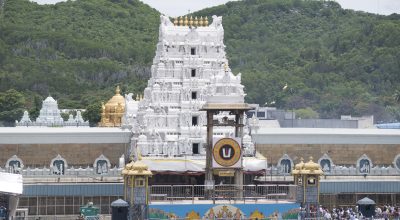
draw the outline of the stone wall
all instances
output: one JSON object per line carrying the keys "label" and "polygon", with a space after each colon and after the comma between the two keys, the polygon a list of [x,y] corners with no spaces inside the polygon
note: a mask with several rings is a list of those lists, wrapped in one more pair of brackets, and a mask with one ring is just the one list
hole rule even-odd
{"label": "stone wall", "polygon": [[110,160],[112,168],[113,167],[118,164],[119,158],[126,152],[129,147],[129,144],[115,143],[117,144],[0,144],[0,167],[4,167],[8,159],[14,155],[16,155],[22,160],[25,167],[42,167],[44,166],[49,167],[51,160],[59,154],[66,160],[69,166],[80,167],[78,166],[86,167],[89,165],[92,167],[95,160],[102,154]]}
{"label": "stone wall", "polygon": [[393,145],[361,144],[357,145],[351,144],[289,144],[257,144],[256,147],[257,151],[267,158],[269,164],[277,164],[279,159],[285,154],[288,154],[295,163],[299,163],[302,156],[307,162],[310,156],[312,156],[316,162],[325,153],[330,157],[335,165],[355,165],[358,159],[365,153],[372,161],[373,165],[392,165],[396,155],[400,154],[400,144]]}

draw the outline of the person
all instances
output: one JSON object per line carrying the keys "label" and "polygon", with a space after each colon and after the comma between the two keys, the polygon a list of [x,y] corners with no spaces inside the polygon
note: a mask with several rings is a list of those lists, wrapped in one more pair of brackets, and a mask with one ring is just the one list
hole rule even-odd
{"label": "person", "polygon": [[328,219],[326,220],[331,219],[332,219],[331,215],[328,210],[326,210],[324,215],[324,219]]}

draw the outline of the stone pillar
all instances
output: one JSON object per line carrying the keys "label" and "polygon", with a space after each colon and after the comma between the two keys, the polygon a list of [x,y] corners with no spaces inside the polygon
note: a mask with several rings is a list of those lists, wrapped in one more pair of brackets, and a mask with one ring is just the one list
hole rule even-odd
{"label": "stone pillar", "polygon": [[[206,155],[205,182],[206,184],[210,184],[213,180],[212,159],[212,155],[213,135],[213,118],[214,112],[212,111],[207,111],[207,136]],[[206,196],[209,200],[211,197],[211,192],[208,190],[206,194]]]}
{"label": "stone pillar", "polygon": [[[236,184],[238,188],[237,190],[236,197],[241,198],[243,197],[243,158],[241,161],[241,168],[239,169],[235,169],[234,185],[235,184]],[[241,144],[242,148],[242,155],[243,153],[243,139],[242,141],[243,135],[243,116],[244,112],[242,111],[238,111],[235,115],[235,125],[236,123],[235,131],[235,135],[236,137],[240,137],[242,142]]]}

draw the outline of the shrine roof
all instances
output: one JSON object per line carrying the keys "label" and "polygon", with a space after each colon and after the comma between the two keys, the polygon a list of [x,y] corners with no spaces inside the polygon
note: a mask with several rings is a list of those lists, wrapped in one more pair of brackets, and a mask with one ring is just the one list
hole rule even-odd
{"label": "shrine roof", "polygon": [[207,103],[200,109],[201,111],[214,110],[226,111],[233,110],[246,110],[244,111],[250,110],[255,108],[251,106],[246,103]]}

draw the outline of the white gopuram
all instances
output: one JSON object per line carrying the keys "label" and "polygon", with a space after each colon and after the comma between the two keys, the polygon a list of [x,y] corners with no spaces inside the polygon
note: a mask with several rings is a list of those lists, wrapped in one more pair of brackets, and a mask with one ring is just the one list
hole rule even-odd
{"label": "white gopuram", "polygon": [[[124,126],[130,126],[133,132],[132,145],[133,151],[138,150],[144,157],[182,157],[194,159],[199,158],[204,159],[206,140],[206,112],[200,110],[206,102],[244,103],[244,95],[240,74],[234,76],[228,66],[223,39],[224,33],[221,17],[213,16],[213,22],[209,25],[207,19],[181,19],[173,23],[165,16],[161,16],[161,22],[159,30],[159,39],[151,71],[151,77],[142,97],[138,96],[133,101],[132,94],[126,95],[126,108],[123,120]],[[244,152],[249,156],[254,156],[255,152],[252,142],[248,135],[243,139],[245,148]],[[231,136],[235,133],[232,128],[214,129],[214,136]],[[216,120],[228,120],[231,116],[222,111]]]}
{"label": "white gopuram", "polygon": [[42,107],[40,111],[40,113],[37,119],[36,120],[37,123],[49,124],[50,123],[57,124],[61,124],[63,123],[63,119],[61,116],[60,111],[58,108],[58,104],[56,100],[55,100],[50,96],[49,95],[42,103]]}
{"label": "white gopuram", "polygon": [[83,120],[82,116],[80,111],[77,111],[77,114],[75,118],[70,114],[68,121],[64,121],[59,110],[57,101],[49,95],[42,103],[42,107],[39,114],[38,118],[34,121],[30,121],[29,115],[27,111],[25,111],[23,116],[21,120],[16,122],[16,126],[50,126],[48,127],[55,126],[89,126],[89,122]]}

